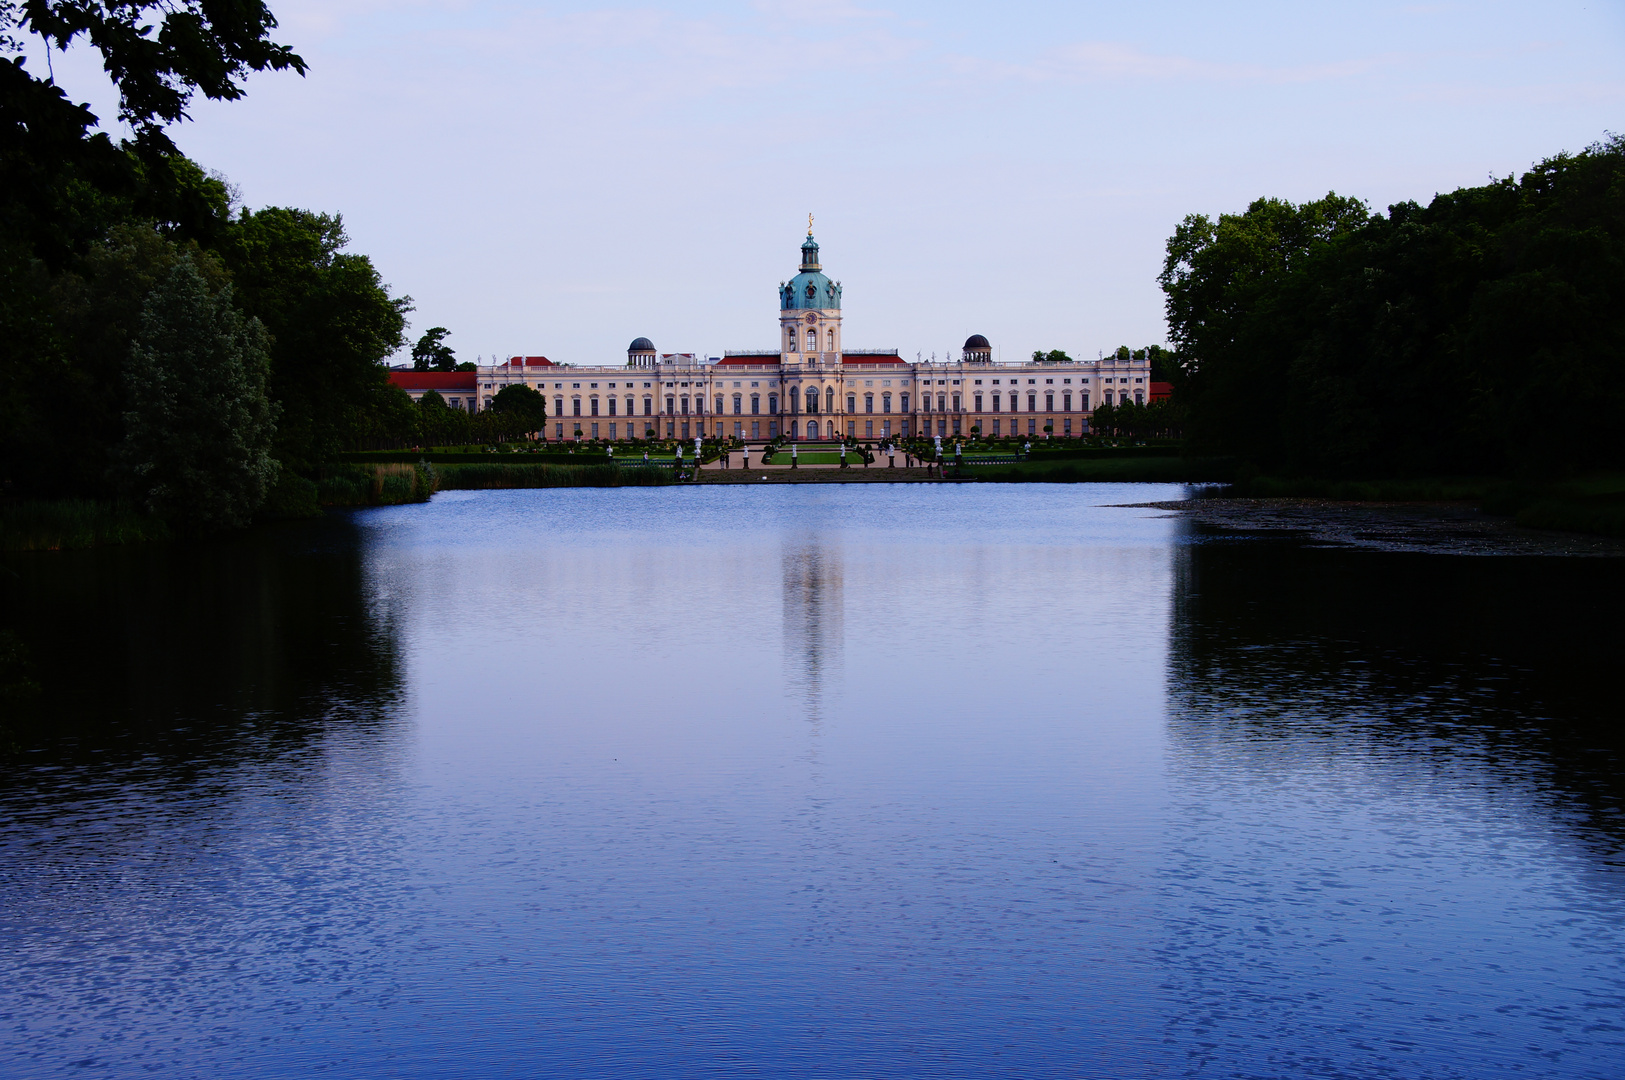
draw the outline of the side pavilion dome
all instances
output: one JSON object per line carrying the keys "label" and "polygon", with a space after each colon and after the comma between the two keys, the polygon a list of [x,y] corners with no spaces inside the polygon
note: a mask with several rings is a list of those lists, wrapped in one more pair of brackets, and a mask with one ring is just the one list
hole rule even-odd
{"label": "side pavilion dome", "polygon": [[628,347],[628,352],[655,352],[655,347],[651,341],[646,337],[639,336]]}
{"label": "side pavilion dome", "polygon": [[976,334],[968,338],[964,345],[964,349],[968,351],[985,351],[991,348],[989,341],[984,335]]}

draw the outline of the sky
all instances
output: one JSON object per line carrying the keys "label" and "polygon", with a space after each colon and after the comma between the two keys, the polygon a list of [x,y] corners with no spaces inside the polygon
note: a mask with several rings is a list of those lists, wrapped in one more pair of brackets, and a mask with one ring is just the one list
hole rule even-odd
{"label": "sky", "polygon": [[[342,213],[355,251],[369,255],[394,291],[414,298],[410,338],[440,324],[460,359],[525,353],[577,364],[623,362],[628,342],[643,334],[668,353],[776,347],[778,284],[795,274],[810,212],[826,273],[844,284],[844,344],[944,357],[981,332],[1006,362],[1058,347],[1080,358],[1166,340],[1158,275],[1167,238],[1186,214],[1240,212],[1256,197],[1310,200],[1332,191],[1365,199],[1374,210],[1524,171],[1539,160],[1625,130],[1625,1],[1516,3],[1006,3],[755,0],[679,3],[529,3],[468,0],[268,0],[281,24],[275,36],[306,58],[310,73],[253,75],[240,102],[198,102],[172,135],[185,153],[237,184],[247,207],[279,205]],[[95,55],[81,45],[51,61],[59,83],[118,135],[115,100]]]}

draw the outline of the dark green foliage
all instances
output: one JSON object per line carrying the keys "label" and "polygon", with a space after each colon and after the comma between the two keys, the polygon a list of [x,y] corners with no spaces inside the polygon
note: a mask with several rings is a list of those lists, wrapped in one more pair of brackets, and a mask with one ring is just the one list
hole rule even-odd
{"label": "dark green foliage", "polygon": [[1032,361],[1036,363],[1070,363],[1074,360],[1062,350],[1051,350],[1047,352],[1037,349],[1032,355]]}
{"label": "dark green foliage", "polygon": [[1118,405],[1099,405],[1089,420],[1092,435],[1109,438],[1150,439],[1177,439],[1181,435],[1185,420],[1185,407],[1170,400],[1140,404],[1128,401]]}
{"label": "dark green foliage", "polygon": [[422,464],[333,465],[325,469],[318,486],[320,503],[325,506],[354,507],[393,505],[428,501],[438,486],[438,476],[434,470]]}
{"label": "dark green foliage", "polygon": [[432,371],[449,372],[459,370],[453,350],[444,344],[444,338],[449,335],[449,329],[442,327],[433,327],[422,336],[413,348],[412,353],[413,368],[417,371]]}
{"label": "dark green foliage", "polygon": [[119,456],[123,483],[142,507],[194,530],[208,531],[245,526],[264,501],[279,467],[270,454],[276,411],[266,394],[268,360],[266,335],[258,320],[246,319],[231,303],[229,287],[213,295],[190,258],[183,258],[148,295],[124,375],[128,399],[124,439]]}
{"label": "dark green foliage", "polygon": [[256,516],[257,520],[277,520],[307,518],[320,516],[321,510],[318,484],[283,468],[268,493]]}
{"label": "dark green foliage", "polygon": [[234,224],[221,251],[243,310],[261,319],[273,337],[271,394],[282,407],[276,447],[279,458],[300,471],[309,473],[341,451],[351,449],[364,430],[389,427],[400,406],[381,362],[404,343],[405,315],[411,309],[409,298],[393,298],[367,257],[342,251],[348,241],[340,217],[280,207],[242,215]]}
{"label": "dark green foliage", "polygon": [[168,539],[172,533],[162,519],[139,513],[126,504],[78,499],[0,502],[0,549],[37,551],[76,549]]}
{"label": "dark green foliage", "polygon": [[[1236,464],[1232,459],[1214,458],[1188,458],[1168,456],[1047,460],[1034,459],[1016,464],[976,465],[963,467],[963,475],[971,479],[1002,482],[1084,483],[1118,482],[1172,483],[1227,482],[1236,477]],[[949,477],[955,474],[950,457],[947,467]]]}
{"label": "dark green foliage", "polygon": [[612,464],[576,465],[482,463],[477,464],[441,466],[437,468],[438,485],[441,490],[575,487],[661,486],[673,482],[671,470],[663,468],[622,468]]}
{"label": "dark green foliage", "polygon": [[278,22],[262,1],[254,0],[22,0],[20,28],[41,36],[48,46],[64,50],[80,35],[102,54],[104,68],[120,91],[120,118],[136,132],[139,141],[173,153],[162,126],[182,120],[194,90],[213,100],[234,100],[242,96],[242,80],[251,71],[283,70],[306,71],[305,62],[287,47],[268,40]]}
{"label": "dark green foliage", "polygon": [[1374,218],[1357,202],[1335,196],[1301,206],[1261,199],[1241,215],[1188,218],[1169,242],[1162,282],[1181,371],[1176,383],[1193,449],[1240,454],[1274,471],[1330,476],[1505,472],[1521,466],[1549,470],[1615,464],[1625,452],[1625,389],[1618,363],[1625,350],[1625,141],[1615,137],[1580,154],[1555,156],[1523,176],[1436,197],[1427,207],[1405,202]]}
{"label": "dark green foliage", "polygon": [[490,407],[490,411],[511,417],[525,425],[522,429],[526,433],[541,431],[547,416],[546,397],[528,386],[513,384],[505,387],[496,394]]}

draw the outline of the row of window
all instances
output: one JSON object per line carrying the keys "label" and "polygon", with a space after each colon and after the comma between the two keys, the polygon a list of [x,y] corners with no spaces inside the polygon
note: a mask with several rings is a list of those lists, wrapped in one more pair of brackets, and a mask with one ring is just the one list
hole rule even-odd
{"label": "row of window", "polygon": [[[1056,408],[1056,393],[1026,394],[1027,413],[1074,412],[1074,395],[1070,392],[1061,392],[1061,409]],[[665,415],[704,415],[705,398],[698,396],[666,396]],[[921,411],[953,412],[963,412],[961,395],[943,392],[933,397],[930,393],[920,395]],[[816,389],[809,389],[803,398],[795,387],[789,391],[790,412],[819,413],[820,397]],[[1021,412],[1020,394],[994,394],[987,396],[992,412]],[[742,394],[733,394],[732,415],[743,415],[746,403]],[[761,415],[761,395],[751,394],[748,402],[750,415]],[[829,388],[824,395],[824,412],[835,412],[835,391]],[[892,394],[883,392],[880,396],[880,412],[892,414]],[[1089,412],[1090,393],[1082,390],[1077,396],[1078,411]],[[600,416],[600,398],[593,396],[587,400],[588,416]],[[863,413],[876,413],[875,394],[864,394]],[[767,413],[776,416],[779,411],[778,394],[768,394]],[[846,411],[850,414],[858,413],[857,394],[848,394],[846,400]],[[605,397],[608,416],[617,416],[619,398]],[[714,413],[725,414],[727,402],[723,394],[715,398]],[[562,396],[554,398],[554,416],[564,416],[565,402]],[[653,416],[654,398],[643,398],[643,416]],[[902,392],[898,396],[901,412],[909,412],[910,395]],[[984,394],[976,393],[972,412],[984,412]],[[583,400],[572,399],[572,416],[583,416]],[[624,415],[635,415],[635,399],[629,396],[625,400]],[[1114,404],[1114,391],[1105,390],[1103,404]],[[1143,390],[1133,392],[1133,402],[1143,404]],[[1126,388],[1119,396],[1125,405],[1131,400]],[[447,403],[456,408],[460,407],[459,399],[453,398]],[[1043,409],[1038,408],[1040,395],[1043,399]]]}
{"label": "row of window", "polygon": [[[619,423],[612,421],[605,425],[608,433],[601,433],[601,425],[595,422],[584,425],[568,425],[562,421],[554,424],[554,437],[561,440],[572,437],[578,432],[584,437],[618,440],[622,438]],[[788,432],[793,436],[813,439],[838,437],[836,420],[789,421]],[[943,416],[934,422],[928,418],[921,419],[918,426],[920,435],[964,435],[963,418]],[[665,437],[686,439],[706,433],[704,422],[666,420]],[[889,439],[893,434],[893,421],[864,420],[862,437]],[[748,437],[752,440],[762,440],[766,426],[766,438],[778,438],[779,420],[764,421],[749,421]],[[1039,435],[1039,418],[1026,419],[1024,433],[1021,421],[1009,419],[1007,433],[1011,436],[1025,435],[1035,437]],[[626,422],[624,437],[628,439],[658,432],[654,420],[640,424]],[[1074,433],[1073,417],[1059,418],[1060,428],[1055,434],[1069,436]],[[991,420],[990,436],[1006,435],[1005,421],[996,418]],[[911,436],[911,420],[905,417],[900,419],[897,432],[902,438]],[[742,438],[747,437],[745,421],[733,421],[731,425],[733,436]],[[726,425],[721,420],[713,423],[713,437],[723,438]],[[858,420],[848,420],[845,434],[858,437]]]}
{"label": "row of window", "polygon": [[[818,352],[818,335],[816,329],[807,329],[805,332],[806,352]],[[798,336],[795,328],[787,331],[788,352],[798,352]],[[833,352],[837,351],[835,330],[832,328],[827,330],[827,346],[826,351]]]}

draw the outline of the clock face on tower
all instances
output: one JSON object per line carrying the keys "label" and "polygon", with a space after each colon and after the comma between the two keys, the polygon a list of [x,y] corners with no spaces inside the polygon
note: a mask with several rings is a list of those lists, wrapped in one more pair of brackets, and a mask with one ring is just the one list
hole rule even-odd
{"label": "clock face on tower", "polygon": [[809,325],[817,323],[817,314],[809,312],[805,317],[805,320]]}

